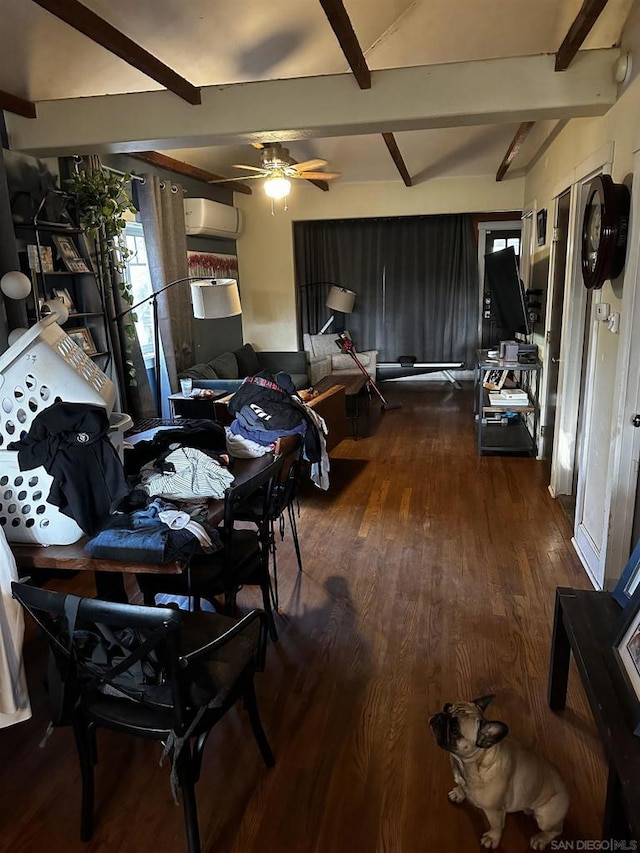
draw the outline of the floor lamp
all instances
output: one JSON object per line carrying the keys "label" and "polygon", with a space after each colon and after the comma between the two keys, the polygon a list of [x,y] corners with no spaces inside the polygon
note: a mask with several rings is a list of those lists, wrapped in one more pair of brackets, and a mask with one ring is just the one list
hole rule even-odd
{"label": "floor lamp", "polygon": [[[355,292],[346,288],[336,285],[332,285],[325,304],[330,310],[348,314],[352,313],[354,306],[356,294]],[[328,330],[335,318],[333,313],[324,325],[320,330],[319,334],[323,334]]]}
{"label": "floor lamp", "polygon": [[205,279],[197,277],[185,277],[170,282],[142,300],[116,315],[115,319],[119,320],[150,300],[152,304],[154,337],[154,360],[156,376],[156,411],[160,417],[162,409],[160,370],[160,341],[157,296],[176,285],[191,282],[191,296],[194,319],[220,319],[242,314],[237,282],[235,279]]}

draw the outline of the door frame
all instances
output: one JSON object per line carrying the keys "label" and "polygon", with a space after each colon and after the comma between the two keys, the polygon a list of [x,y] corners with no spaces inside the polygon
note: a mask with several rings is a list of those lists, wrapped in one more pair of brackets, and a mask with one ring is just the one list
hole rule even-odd
{"label": "door frame", "polygon": [[[554,280],[558,258],[557,240],[555,235],[558,224],[560,198],[569,193],[569,216],[565,265],[565,285],[564,298],[567,293],[567,283],[573,274],[572,264],[573,258],[573,229],[574,225],[572,217],[574,202],[573,188],[567,187],[553,197],[553,211],[548,274],[546,286],[547,290],[547,298],[545,308],[544,351],[543,359],[547,364],[547,351],[552,331],[551,320],[557,307],[554,303]],[[538,444],[538,459],[544,458],[547,448],[548,436],[545,435],[542,427],[546,424],[549,401],[549,368],[542,371],[540,398],[540,434]],[[563,362],[562,356],[558,368],[558,382],[556,392],[556,429],[557,431],[561,396],[560,392],[561,384],[560,376]],[[556,497],[558,493],[555,489],[553,460],[556,451],[555,434],[552,449],[551,481],[549,487],[552,496]],[[563,310],[563,318],[560,332],[561,340],[561,351],[565,331]]]}
{"label": "door frame", "polygon": [[522,232],[522,219],[515,220],[496,221],[484,221],[478,222],[478,260],[479,280],[478,309],[478,328],[477,332],[478,340],[478,348],[481,344],[482,336],[483,305],[485,270],[485,263],[484,258],[485,254],[487,233],[494,230],[505,231],[513,230]]}
{"label": "door frame", "polygon": [[[600,173],[610,174],[613,161],[613,142],[600,149],[576,167],[569,176],[557,184],[553,195],[554,219],[556,223],[560,196],[570,189],[570,205],[565,276],[564,307],[562,325],[556,415],[556,423],[552,453],[549,490],[554,499],[559,495],[570,495],[572,491],[574,471],[576,467],[576,447],[581,384],[587,294],[582,281],[579,253],[582,216],[586,187],[593,177]],[[552,313],[553,288],[547,287],[545,343]],[[552,246],[548,281],[552,281],[555,270],[556,246]],[[543,371],[543,394],[547,393],[548,380],[544,380],[547,371]],[[546,410],[546,395],[544,399]]]}

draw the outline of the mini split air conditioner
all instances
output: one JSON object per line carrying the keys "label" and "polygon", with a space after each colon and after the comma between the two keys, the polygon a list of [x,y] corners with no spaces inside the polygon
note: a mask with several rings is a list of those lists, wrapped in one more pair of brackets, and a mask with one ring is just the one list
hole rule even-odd
{"label": "mini split air conditioner", "polygon": [[186,234],[191,236],[218,237],[234,239],[240,235],[242,224],[242,215],[241,211],[232,206],[226,205],[206,198],[185,198],[184,203]]}

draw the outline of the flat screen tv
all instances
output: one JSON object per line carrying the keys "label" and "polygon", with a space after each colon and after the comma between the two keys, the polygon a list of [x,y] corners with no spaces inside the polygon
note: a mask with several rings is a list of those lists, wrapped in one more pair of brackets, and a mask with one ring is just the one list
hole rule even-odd
{"label": "flat screen tv", "polygon": [[502,250],[485,255],[485,271],[491,295],[491,309],[499,340],[512,339],[517,335],[527,336],[531,333],[525,301],[524,288],[519,276],[518,261],[513,247],[509,247]]}

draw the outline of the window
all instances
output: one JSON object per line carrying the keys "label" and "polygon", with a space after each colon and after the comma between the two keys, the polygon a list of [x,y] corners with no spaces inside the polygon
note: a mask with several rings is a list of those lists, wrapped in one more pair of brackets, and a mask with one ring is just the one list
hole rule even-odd
{"label": "window", "polygon": [[517,236],[503,237],[502,236],[493,238],[490,243],[490,252],[496,252],[512,246],[514,249],[517,257],[520,257],[520,235]]}
{"label": "window", "polygon": [[[125,229],[125,236],[126,244],[131,254],[126,263],[126,276],[131,285],[133,304],[140,302],[151,295],[152,288],[142,224],[138,222],[127,222]],[[145,363],[147,367],[153,366],[154,358],[154,329],[152,305],[150,301],[136,309],[135,313],[137,318],[135,322],[136,331]]]}

